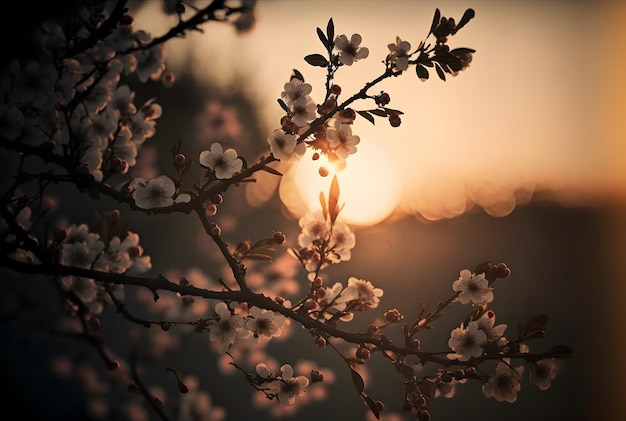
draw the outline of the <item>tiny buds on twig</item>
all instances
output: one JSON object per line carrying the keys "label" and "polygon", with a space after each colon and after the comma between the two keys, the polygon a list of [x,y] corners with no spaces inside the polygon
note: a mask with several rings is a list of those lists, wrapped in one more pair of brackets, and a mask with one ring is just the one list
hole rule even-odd
{"label": "tiny buds on twig", "polygon": [[323,288],[317,288],[315,291],[315,295],[317,299],[321,299],[325,298],[326,294],[326,290]]}
{"label": "tiny buds on twig", "polygon": [[100,328],[101,324],[100,319],[96,317],[91,316],[88,321],[90,325],[94,330],[98,330]]}
{"label": "tiny buds on twig", "polygon": [[281,245],[285,243],[286,241],[286,236],[281,232],[274,232],[272,236],[273,240],[276,244]]}
{"label": "tiny buds on twig", "polygon": [[421,347],[421,343],[419,339],[414,338],[409,341],[409,348],[410,348],[414,350],[419,350]]}
{"label": "tiny buds on twig", "polygon": [[311,379],[312,383],[315,383],[322,382],[324,379],[323,373],[322,373],[318,370],[313,369],[311,372]]}
{"label": "tiny buds on twig", "polygon": [[312,287],[315,289],[320,288],[323,284],[323,278],[319,276],[318,276],[314,278],[312,282]]}
{"label": "tiny buds on twig", "polygon": [[345,119],[354,121],[356,118],[356,112],[351,108],[347,108],[341,111],[341,117]]}
{"label": "tiny buds on twig", "polygon": [[383,106],[388,105],[390,102],[390,96],[388,93],[382,92],[381,93],[381,94],[377,96],[374,97],[375,100],[378,105]]}
{"label": "tiny buds on twig", "polygon": [[214,204],[209,204],[205,209],[205,215],[208,217],[210,217],[215,216],[218,210],[217,206]]}
{"label": "tiny buds on twig", "polygon": [[217,193],[213,195],[212,195],[210,199],[212,204],[218,205],[222,203],[223,201],[223,197],[221,194]]}
{"label": "tiny buds on twig", "polygon": [[360,347],[355,351],[355,356],[359,359],[365,361],[369,359],[371,355],[371,352],[368,348],[364,347]]}
{"label": "tiny buds on twig", "polygon": [[107,365],[108,365],[108,369],[111,371],[113,371],[119,368],[120,364],[117,360],[113,360],[109,361]]}
{"label": "tiny buds on twig", "polygon": [[170,71],[166,71],[168,72],[164,72],[161,78],[161,82],[162,84],[165,88],[169,88],[173,86],[175,82],[176,78],[174,73]]}
{"label": "tiny buds on twig", "polygon": [[120,212],[118,209],[114,209],[107,213],[107,220],[109,224],[113,224],[119,221],[121,213]]}
{"label": "tiny buds on twig", "polygon": [[174,159],[174,163],[176,167],[181,167],[185,164],[186,160],[185,154],[179,153],[175,155]]}
{"label": "tiny buds on twig", "polygon": [[162,322],[161,324],[160,322],[160,326],[163,331],[168,331],[171,327],[172,326],[171,323],[166,322]]}
{"label": "tiny buds on twig", "polygon": [[312,156],[312,160],[315,161],[319,159],[320,158],[320,154],[317,152],[315,152]]}
{"label": "tiny buds on twig", "polygon": [[329,170],[325,167],[321,166],[318,171],[320,176],[323,177],[327,177],[329,174]]}
{"label": "tiny buds on twig", "polygon": [[404,316],[398,310],[394,308],[389,310],[384,313],[384,317],[387,321],[392,323],[396,323],[403,319]]}
{"label": "tiny buds on twig", "polygon": [[179,285],[186,286],[190,284],[188,280],[185,276],[181,276],[179,279]]}
{"label": "tiny buds on twig", "polygon": [[389,122],[392,127],[399,127],[401,124],[401,119],[399,115],[400,114],[391,113],[388,118]]}
{"label": "tiny buds on twig", "polygon": [[331,93],[336,95],[340,95],[342,90],[341,86],[334,84],[333,84],[330,89]]}
{"label": "tiny buds on twig", "polygon": [[304,309],[308,311],[311,311],[316,309],[318,305],[317,306],[317,302],[310,300],[309,300],[304,303]]}
{"label": "tiny buds on twig", "polygon": [[315,343],[315,344],[318,348],[322,348],[326,347],[327,343],[327,342],[325,338],[320,336],[321,337],[316,338]]}

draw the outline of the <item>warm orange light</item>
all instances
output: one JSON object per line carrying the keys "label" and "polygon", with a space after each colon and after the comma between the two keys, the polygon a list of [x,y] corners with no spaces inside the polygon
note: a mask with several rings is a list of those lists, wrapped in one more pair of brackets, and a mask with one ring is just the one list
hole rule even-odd
{"label": "warm orange light", "polygon": [[[281,199],[292,214],[299,216],[309,210],[320,208],[319,196],[322,191],[327,199],[332,176],[337,174],[340,190],[339,202],[345,204],[339,216],[351,225],[369,226],[382,221],[391,215],[400,202],[402,187],[401,179],[398,175],[390,155],[376,143],[361,139],[357,153],[347,158],[345,168],[339,168],[322,157],[315,161],[311,159],[313,153],[310,151],[284,175],[279,191]],[[328,168],[328,175],[324,177],[319,175],[319,167]]]}

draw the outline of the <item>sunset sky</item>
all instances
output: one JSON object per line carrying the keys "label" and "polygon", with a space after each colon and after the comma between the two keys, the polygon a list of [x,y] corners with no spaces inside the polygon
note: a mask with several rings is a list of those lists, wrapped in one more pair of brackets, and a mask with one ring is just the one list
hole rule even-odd
{"label": "sunset sky", "polygon": [[[360,136],[362,153],[349,157],[359,183],[345,188],[360,196],[347,200],[345,214],[349,214],[351,205],[371,200],[371,191],[378,191],[386,205],[372,221],[381,220],[393,211],[433,220],[454,217],[478,204],[493,216],[504,216],[538,192],[548,190],[557,201],[566,204],[586,204],[626,197],[626,121],[622,118],[626,105],[626,86],[620,73],[626,63],[625,46],[617,42],[626,37],[622,18],[626,12],[626,3],[615,1],[406,1],[259,1],[257,23],[251,34],[236,36],[230,27],[215,25],[205,37],[197,33],[182,41],[175,41],[168,50],[169,68],[178,73],[190,71],[200,78],[213,78],[228,84],[245,75],[253,81],[245,87],[256,100],[270,127],[277,127],[282,112],[276,101],[293,68],[300,70],[313,87],[312,97],[320,101],[323,97],[324,69],[309,66],[303,59],[306,54],[323,52],[314,28],[324,28],[332,16],[337,34],[359,33],[370,52],[369,57],[339,71],[335,80],[350,95],[381,73],[388,45],[398,36],[416,46],[428,31],[436,7],[445,16],[459,19],[467,8],[473,8],[477,16],[448,43],[453,47],[468,47],[477,50],[469,69],[443,83],[433,73],[427,82],[421,82],[411,68],[397,79],[385,81],[369,92],[387,91],[393,99],[388,106],[405,112],[401,127],[392,129],[383,118],[374,126],[362,118],[355,122],[353,133]],[[155,36],[162,32],[160,20],[152,19],[150,11],[159,5],[150,2],[135,18]],[[286,204],[298,214],[306,208],[292,197]],[[323,184],[316,184],[303,196],[316,198]],[[372,102],[355,103],[355,108],[372,108]]]}

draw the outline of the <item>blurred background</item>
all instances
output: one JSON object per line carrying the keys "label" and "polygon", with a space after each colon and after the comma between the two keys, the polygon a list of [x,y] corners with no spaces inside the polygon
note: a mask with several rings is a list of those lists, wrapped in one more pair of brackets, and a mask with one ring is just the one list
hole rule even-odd
{"label": "blurred background", "polygon": [[[338,72],[335,81],[348,96],[384,71],[382,61],[397,36],[417,46],[428,31],[435,9],[458,20],[467,8],[475,9],[476,17],[448,43],[477,50],[469,68],[444,82],[434,75],[422,83],[411,69],[400,77],[382,82],[370,92],[387,91],[391,97],[390,107],[404,111],[401,127],[391,128],[383,118],[373,124],[358,118],[352,131],[361,137],[358,153],[349,157],[346,169],[338,174],[345,217],[352,222],[358,239],[351,261],[329,269],[332,280],[345,281],[349,275],[367,279],[385,291],[380,313],[394,306],[410,318],[421,301],[446,299],[460,270],[487,260],[506,262],[514,274],[497,282],[493,306],[498,323],[506,323],[510,330],[539,313],[550,317],[546,339],[531,344],[531,351],[546,351],[559,343],[575,350],[548,391],[540,392],[526,381],[514,406],[484,398],[477,384],[461,385],[452,401],[441,397],[433,402],[434,420],[448,420],[463,416],[517,420],[623,420],[626,414],[622,392],[626,386],[626,366],[623,360],[626,282],[626,91],[622,70],[626,62],[626,3],[619,1],[437,1],[261,0],[256,7],[256,22],[250,33],[238,34],[228,25],[211,24],[167,46],[168,67],[178,76],[174,88],[150,86],[138,91],[137,103],[155,96],[165,112],[157,124],[157,135],[146,144],[137,171],[170,172],[169,147],[182,138],[190,157],[217,141],[251,158],[266,152],[266,137],[278,126],[282,111],[276,102],[293,69],[298,69],[313,86],[312,98],[322,100],[325,70],[307,65],[304,55],[324,52],[314,30],[333,19],[336,34],[361,34],[370,57]],[[293,168],[285,167],[282,181],[268,174],[256,183],[229,192],[216,218],[230,238],[259,237],[275,230],[286,232],[289,246],[295,246],[298,232],[297,219],[313,205],[330,180],[317,176],[318,165],[306,158]],[[4,328],[4,378],[15,390],[13,402],[38,401],[33,413],[58,419],[72,412],[64,407],[81,404],[80,392],[67,387],[55,388],[41,342],[25,351],[18,342],[19,331]],[[198,267],[217,278],[215,266],[205,260],[210,251],[196,224],[184,219],[131,215],[128,223],[140,233],[146,253],[152,257],[155,274],[171,270],[172,262],[182,268]],[[295,331],[289,353],[277,346],[271,349],[281,361],[295,353],[337,368],[337,377],[326,402],[308,406],[289,419],[310,420],[331,416],[336,419],[362,420],[366,411],[335,354],[314,349],[308,336]],[[202,368],[200,382],[218,404],[228,409],[228,419],[271,419],[269,412],[255,410],[242,376],[219,377],[206,346],[197,341],[175,365],[190,372]],[[372,359],[367,392],[399,411],[401,381],[381,359]],[[177,20],[161,16],[162,2],[130,2],[137,25],[157,37]],[[423,338],[440,350],[462,313],[452,311],[440,321],[443,328]],[[128,329],[128,323],[111,313],[104,333],[115,339],[117,329]],[[68,206],[57,211],[69,219],[85,217],[85,209]],[[105,201],[88,206],[107,210],[118,204]]]}

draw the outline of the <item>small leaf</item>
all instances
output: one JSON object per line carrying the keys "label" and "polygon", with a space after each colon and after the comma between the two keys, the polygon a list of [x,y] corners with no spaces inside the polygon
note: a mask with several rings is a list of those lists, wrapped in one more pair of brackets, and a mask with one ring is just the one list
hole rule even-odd
{"label": "small leaf", "polygon": [[476,50],[468,48],[462,47],[458,48],[456,48],[450,51],[450,53],[456,56],[460,55],[459,54],[463,55],[468,54],[472,54],[476,52]]}
{"label": "small leaf", "polygon": [[322,67],[327,67],[328,63],[327,59],[323,56],[319,54],[311,54],[306,56],[305,55],[304,59],[307,63],[313,66]]}
{"label": "small leaf", "polygon": [[436,63],[435,68],[437,73],[439,77],[442,81],[446,81],[446,78],[444,72],[439,64],[440,63]]}
{"label": "small leaf", "polygon": [[273,168],[266,166],[264,166],[260,169],[267,172],[278,176],[282,176],[283,174],[277,170]]}
{"label": "small leaf", "polygon": [[380,417],[380,411],[378,406],[374,400],[368,395],[365,395],[363,398],[376,418],[377,419],[381,418]]}
{"label": "small leaf", "polygon": [[438,25],[440,21],[441,15],[440,10],[437,8],[434,15],[430,30],[429,35],[433,33]]}
{"label": "small leaf", "polygon": [[358,393],[362,393],[364,389],[364,381],[360,374],[354,370],[351,369],[352,380],[356,388]]}
{"label": "small leaf", "polygon": [[416,72],[418,77],[423,80],[427,80],[429,77],[429,73],[427,69],[421,64],[420,64],[416,66]]}
{"label": "small leaf", "polygon": [[334,23],[331,17],[328,22],[326,32],[327,38],[329,41],[329,51],[333,48],[334,44]]}
{"label": "small leaf", "polygon": [[466,10],[464,14],[456,26],[453,32],[452,31],[452,35],[456,34],[459,30],[467,24],[471,19],[475,17],[475,11],[471,8]]}
{"label": "small leaf", "polygon": [[373,110],[368,110],[370,113],[380,117],[387,117],[388,113],[383,110],[379,109],[371,109]]}
{"label": "small leaf", "polygon": [[546,332],[548,319],[547,315],[539,315],[526,322],[526,323],[520,331],[520,338],[526,340],[534,339],[539,338],[543,338]]}
{"label": "small leaf", "polygon": [[323,192],[320,192],[320,194],[319,198],[323,213],[324,219],[326,220],[328,216],[328,209],[326,204],[325,197]]}
{"label": "small leaf", "polygon": [[433,385],[429,380],[423,379],[418,383],[418,387],[421,392],[425,395],[429,397],[433,397],[434,392]]}
{"label": "small leaf", "polygon": [[386,107],[383,107],[384,111],[386,111],[388,115],[391,114],[401,115],[404,114],[402,111]]}
{"label": "small leaf", "polygon": [[291,78],[296,78],[303,82],[305,82],[303,75],[297,69],[293,69],[292,75]]}
{"label": "small leaf", "polygon": [[573,352],[569,347],[562,345],[557,345],[553,347],[552,347],[550,351],[550,353],[556,356],[564,357],[568,358],[572,356]]}
{"label": "small leaf", "polygon": [[326,49],[328,45],[328,40],[321,29],[319,27],[316,29],[318,37],[324,46]]}
{"label": "small leaf", "polygon": [[397,371],[401,373],[405,378],[411,380],[414,376],[414,372],[412,368],[407,365],[403,364],[397,364],[396,367]]}
{"label": "small leaf", "polygon": [[278,99],[278,102],[281,107],[285,112],[289,113],[291,112],[289,108],[285,102],[282,99]]}
{"label": "small leaf", "polygon": [[357,111],[358,114],[370,122],[374,125],[375,123],[374,117],[368,112],[366,111]]}
{"label": "small leaf", "polygon": [[339,208],[338,203],[339,195],[340,191],[338,183],[337,176],[335,175],[332,180],[329,193],[328,210],[330,217],[331,223],[334,223],[339,213]]}

